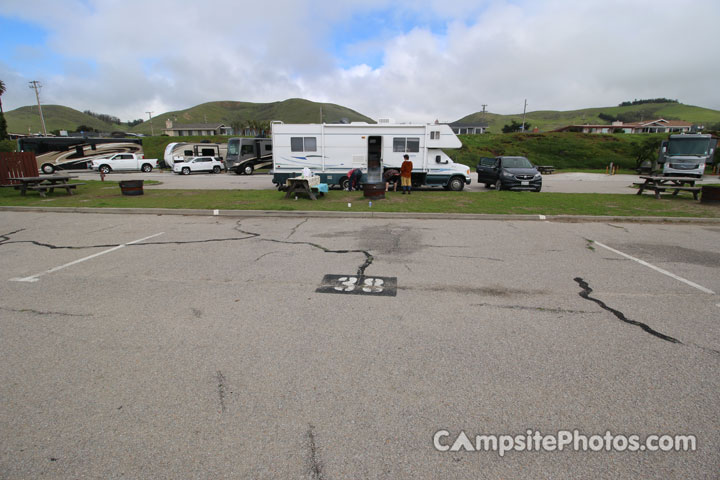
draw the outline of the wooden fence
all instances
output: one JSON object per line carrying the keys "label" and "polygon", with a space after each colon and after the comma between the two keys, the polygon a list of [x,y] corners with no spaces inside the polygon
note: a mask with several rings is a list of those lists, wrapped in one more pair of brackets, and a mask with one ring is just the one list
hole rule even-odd
{"label": "wooden fence", "polygon": [[38,168],[36,158],[34,153],[30,152],[10,153],[12,152],[0,152],[0,185],[12,185],[20,182],[10,180],[8,178],[28,176],[38,176]]}

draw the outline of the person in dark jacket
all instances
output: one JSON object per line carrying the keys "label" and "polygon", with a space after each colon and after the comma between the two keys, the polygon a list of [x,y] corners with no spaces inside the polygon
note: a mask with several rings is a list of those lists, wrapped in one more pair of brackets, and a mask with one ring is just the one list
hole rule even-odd
{"label": "person in dark jacket", "polygon": [[396,169],[387,169],[383,174],[383,178],[386,184],[386,192],[389,191],[389,187],[392,182],[394,191],[397,191],[397,186],[399,182],[400,178],[400,172]]}
{"label": "person in dark jacket", "polygon": [[363,172],[359,169],[351,169],[347,175],[349,179],[348,186],[348,190],[353,192],[353,189],[357,190],[359,185],[360,180]]}

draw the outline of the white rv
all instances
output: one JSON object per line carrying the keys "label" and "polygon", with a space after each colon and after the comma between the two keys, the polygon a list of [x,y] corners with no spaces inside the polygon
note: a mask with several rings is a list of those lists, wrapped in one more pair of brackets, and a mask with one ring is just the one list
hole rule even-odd
{"label": "white rv", "polygon": [[227,144],[207,143],[202,142],[198,143],[174,142],[167,145],[164,151],[163,159],[166,165],[172,169],[176,161],[180,161],[187,160],[193,157],[200,156],[218,157],[221,161],[227,155]]}
{"label": "white rv", "polygon": [[456,163],[441,150],[459,148],[463,145],[448,125],[433,125],[384,123],[376,124],[361,123],[339,124],[284,124],[280,122],[272,122],[273,182],[280,188],[288,178],[300,175],[306,166],[315,175],[319,175],[323,183],[344,187],[349,169],[358,168],[363,171],[362,183],[367,181],[368,151],[371,139],[374,150],[379,139],[383,171],[390,169],[400,169],[404,155],[408,154],[413,164],[412,180],[414,185],[441,186],[447,189],[458,191],[471,183],[470,170],[467,166]]}

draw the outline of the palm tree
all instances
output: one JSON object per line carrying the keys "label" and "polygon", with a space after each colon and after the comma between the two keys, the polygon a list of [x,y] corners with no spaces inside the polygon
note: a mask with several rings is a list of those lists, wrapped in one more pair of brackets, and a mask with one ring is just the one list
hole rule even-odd
{"label": "palm tree", "polygon": [[1,99],[2,95],[6,92],[6,87],[3,81],[1,79],[0,81],[0,114],[3,114],[2,103]]}

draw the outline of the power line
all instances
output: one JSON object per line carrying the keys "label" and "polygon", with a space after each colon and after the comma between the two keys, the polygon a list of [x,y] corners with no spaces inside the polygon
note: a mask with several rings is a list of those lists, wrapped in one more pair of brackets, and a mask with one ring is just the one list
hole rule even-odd
{"label": "power line", "polygon": [[47,132],[39,96],[39,89],[42,87],[39,81],[29,81],[29,87],[35,90],[36,97],[41,121],[43,136],[47,136]]}

